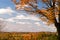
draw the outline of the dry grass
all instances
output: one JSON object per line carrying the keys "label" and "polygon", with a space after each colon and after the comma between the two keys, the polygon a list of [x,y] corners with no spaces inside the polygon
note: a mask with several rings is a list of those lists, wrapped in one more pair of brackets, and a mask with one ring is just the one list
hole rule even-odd
{"label": "dry grass", "polygon": [[[51,32],[31,32],[29,33],[29,32],[27,32],[25,33],[25,32],[20,32],[20,33],[17,33],[17,32],[11,32],[10,34],[9,32],[0,32],[0,40],[49,40],[49,38],[50,36],[53,37],[54,39],[56,38],[55,36],[56,36],[56,33],[51,33]],[[52,38],[51,40],[53,40]],[[54,37],[55,37],[55,38]]]}

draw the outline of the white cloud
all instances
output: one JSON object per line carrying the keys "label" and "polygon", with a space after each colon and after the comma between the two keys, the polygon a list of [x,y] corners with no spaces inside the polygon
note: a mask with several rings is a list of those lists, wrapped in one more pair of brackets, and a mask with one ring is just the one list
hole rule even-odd
{"label": "white cloud", "polygon": [[14,10],[13,10],[9,7],[5,8],[1,8],[0,10],[0,14],[11,14],[15,12]]}
{"label": "white cloud", "polygon": [[33,23],[37,25],[37,26],[41,26],[39,22],[38,22]]}
{"label": "white cloud", "polygon": [[[44,26],[39,23],[39,22],[34,22],[34,24],[31,23],[29,22],[21,22],[20,20],[19,22],[16,23],[19,23],[19,25],[16,24],[16,25],[13,25],[13,24],[10,25],[10,24],[7,24],[7,26],[2,29],[3,33],[5,31],[5,32],[14,32],[15,31],[15,32],[23,32],[24,31],[24,32],[40,32],[40,31],[51,31],[51,32],[56,32],[56,28],[54,26],[51,25],[51,26],[48,27],[48,26],[46,26],[45,25]],[[19,20],[19,19],[31,19],[31,20],[39,21],[40,20],[33,16],[28,16],[27,18],[26,16],[23,15],[20,15],[12,18],[13,18],[5,19],[6,21],[10,21],[10,22],[16,22],[15,19]],[[1,20],[4,20],[4,19],[0,18]],[[17,28],[16,26],[18,26]],[[11,27],[12,27],[12,30]],[[27,27],[27,30],[26,30]],[[22,30],[19,30],[22,29]],[[27,24],[29,24],[27,25]],[[37,20],[36,19],[37,19]]]}
{"label": "white cloud", "polygon": [[[15,22],[19,23],[19,21],[18,22],[15,20],[19,20],[23,19],[29,20],[28,19],[36,21],[41,21],[39,19],[33,16],[29,16],[19,15],[18,16],[7,19],[6,20],[6,21]],[[28,24],[29,24],[29,23],[28,22]]]}
{"label": "white cloud", "polygon": [[22,15],[19,15],[14,18],[16,19],[26,19],[26,16]]}
{"label": "white cloud", "polygon": [[[13,18],[3,19],[3,18],[0,18],[0,20],[4,20],[4,21],[16,22],[15,19],[20,20],[20,19],[30,19],[35,21],[42,21],[36,17],[35,16],[31,16],[31,15],[25,16],[21,14],[21,15],[18,15],[16,17],[12,17]],[[8,8],[2,8],[0,9],[0,14],[6,14],[6,13],[11,14],[14,13],[15,11],[10,8],[9,6]],[[32,26],[31,27],[36,26],[31,23],[28,22],[21,22],[21,21],[16,23],[19,23],[19,24],[30,24],[31,25],[32,24]],[[36,22],[34,24],[36,24],[37,26],[39,26],[37,29],[40,28],[41,25],[40,24],[39,22]],[[44,28],[41,28],[41,30],[45,30]],[[25,28],[27,28],[29,25],[26,27],[24,26]],[[9,30],[9,27],[7,26],[8,27],[8,30],[6,29],[8,31]],[[36,28],[34,27],[35,29],[34,31],[36,31]],[[22,27],[23,31],[25,30]],[[49,28],[52,28],[53,29],[52,27],[49,27]],[[15,30],[15,27],[12,30],[14,29]],[[37,31],[39,31],[40,29],[38,30]],[[12,27],[10,26],[10,28]],[[30,29],[29,27],[28,29]],[[18,27],[17,28],[18,29]],[[45,23],[45,22],[44,23]],[[23,25],[22,26],[23,26]],[[19,26],[20,27],[20,26]],[[46,27],[45,27],[46,28]],[[47,28],[48,28],[48,27]],[[19,28],[20,29],[20,28]],[[31,28],[32,29],[32,28]],[[55,29],[55,28],[54,28]],[[11,29],[10,29],[11,30]],[[26,30],[26,29],[25,29]]]}
{"label": "white cloud", "polygon": [[5,21],[15,22],[14,21],[13,19],[7,19]]}
{"label": "white cloud", "polygon": [[28,5],[23,5],[23,6],[19,4],[14,6],[17,8],[15,9],[20,10],[24,10],[24,7],[28,7]]}
{"label": "white cloud", "polygon": [[37,21],[40,21],[37,17],[33,16],[29,16],[19,15],[14,18],[16,19],[29,19]]}
{"label": "white cloud", "polygon": [[[24,24],[19,24],[7,23],[6,26],[3,27],[0,31],[5,32],[40,32],[44,31],[47,32],[45,31],[50,32],[56,32],[56,31],[52,26],[52,28],[45,26],[40,25],[42,26],[38,26],[34,24],[27,24],[29,25],[22,23]],[[38,24],[38,23],[37,22],[37,24]]]}
{"label": "white cloud", "polygon": [[0,18],[0,20],[5,20],[2,18]]}
{"label": "white cloud", "polygon": [[[16,21],[13,19],[29,19],[39,21],[39,19],[34,16],[29,16],[31,15],[25,16],[21,13],[21,14],[16,16],[16,17],[9,18],[7,19],[2,19],[1,17],[1,21],[2,20],[13,22]],[[10,14],[15,13],[20,14],[12,9],[13,8],[8,7],[6,8],[1,8],[0,10],[0,14]]]}
{"label": "white cloud", "polygon": [[15,23],[24,24],[30,24],[32,23],[26,22],[17,22]]}

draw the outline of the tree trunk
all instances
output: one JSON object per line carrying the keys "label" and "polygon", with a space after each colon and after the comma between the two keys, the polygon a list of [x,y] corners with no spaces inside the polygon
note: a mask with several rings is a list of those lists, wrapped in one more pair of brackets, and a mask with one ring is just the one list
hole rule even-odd
{"label": "tree trunk", "polygon": [[55,26],[57,30],[58,36],[58,40],[60,40],[60,14],[58,14],[59,18],[58,17],[59,22],[55,21]]}
{"label": "tree trunk", "polygon": [[58,22],[59,20],[58,24],[55,20],[55,24],[58,34],[58,40],[60,40],[60,0],[58,3],[59,10],[58,17]]}
{"label": "tree trunk", "polygon": [[58,40],[60,40],[60,26],[59,28],[60,24],[60,23],[57,23],[56,27],[57,29],[58,36]]}
{"label": "tree trunk", "polygon": [[59,28],[60,24],[60,1],[58,2],[59,4],[58,3],[59,11],[58,18],[59,22],[57,26],[58,38],[58,40],[60,40],[60,26]]}

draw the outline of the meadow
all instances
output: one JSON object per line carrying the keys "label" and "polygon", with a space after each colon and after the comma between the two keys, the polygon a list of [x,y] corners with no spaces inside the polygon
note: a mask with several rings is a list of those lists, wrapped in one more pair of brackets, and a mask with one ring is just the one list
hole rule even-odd
{"label": "meadow", "polygon": [[57,33],[53,32],[0,32],[0,40],[57,40]]}

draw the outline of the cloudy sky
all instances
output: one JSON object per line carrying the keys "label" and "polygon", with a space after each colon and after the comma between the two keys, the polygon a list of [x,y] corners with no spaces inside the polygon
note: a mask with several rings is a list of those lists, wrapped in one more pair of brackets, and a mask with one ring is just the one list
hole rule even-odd
{"label": "cloudy sky", "polygon": [[[56,28],[54,27],[54,25],[47,26],[47,25],[46,26],[44,22],[43,22],[35,16],[27,14],[25,11],[21,11],[19,12],[15,10],[15,6],[13,2],[11,2],[11,0],[0,0],[0,20],[3,20],[3,21],[8,21],[8,22],[19,23],[19,24],[29,24],[30,23],[33,24],[33,27],[35,23],[36,25],[40,25],[41,24],[42,27],[48,28],[48,30],[50,29],[51,31],[56,31]],[[41,5],[40,7],[42,7]],[[41,4],[42,5],[42,4]],[[42,29],[42,28],[41,28]],[[53,29],[53,30],[52,30]]]}

